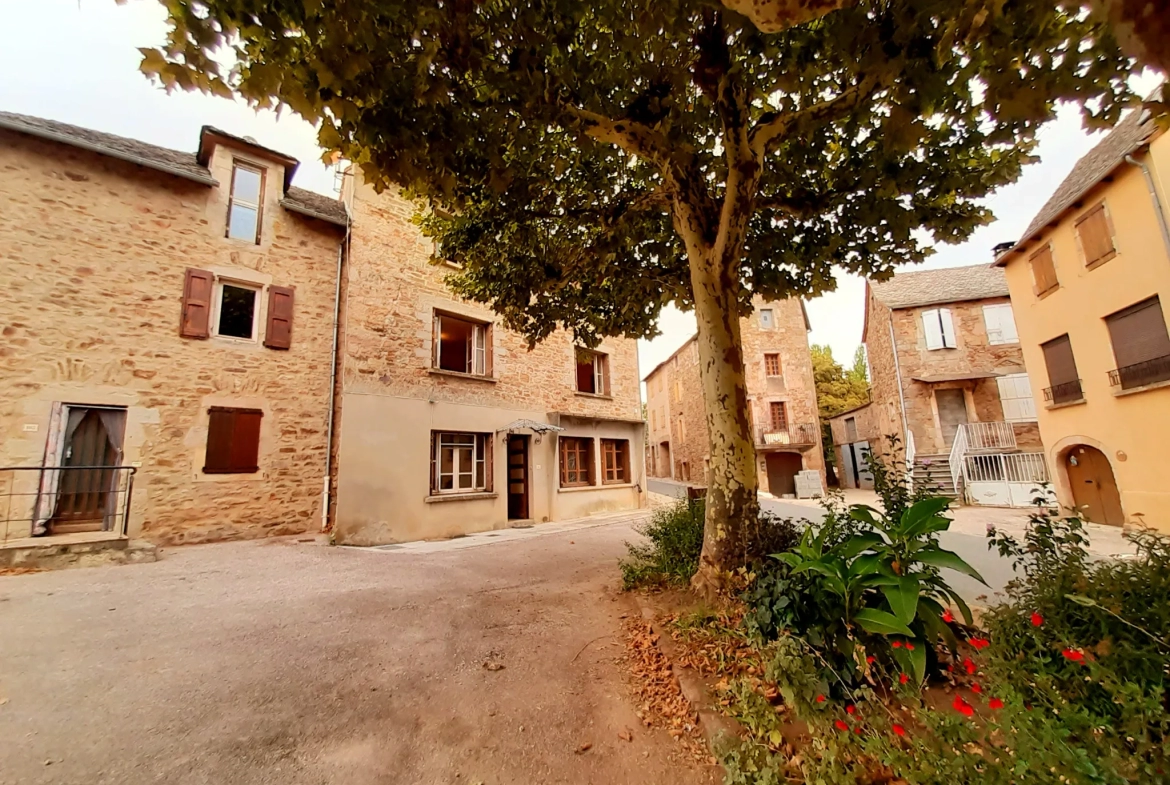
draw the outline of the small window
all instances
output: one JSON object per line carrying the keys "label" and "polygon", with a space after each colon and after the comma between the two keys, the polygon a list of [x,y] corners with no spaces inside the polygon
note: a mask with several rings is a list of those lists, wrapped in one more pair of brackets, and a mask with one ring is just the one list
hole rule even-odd
{"label": "small window", "polygon": [[1043,246],[1030,256],[1029,260],[1034,282],[1034,293],[1039,297],[1057,288],[1059,284],[1055,271],[1053,254],[1051,244]]}
{"label": "small window", "polygon": [[260,240],[260,221],[264,174],[262,169],[236,163],[233,168],[231,193],[229,200],[228,222],[226,236],[233,239],[244,240],[259,244]]}
{"label": "small window", "polygon": [[1117,368],[1111,374],[1111,383],[1124,389],[1130,389],[1170,379],[1170,342],[1159,297],[1155,296],[1108,316],[1105,320],[1109,331]]}
{"label": "small window", "polygon": [[490,434],[480,433],[443,432],[432,432],[432,455],[431,494],[488,492],[491,487],[490,452],[492,444]]}
{"label": "small window", "polygon": [[788,425],[786,407],[786,403],[779,401],[774,401],[770,403],[770,425],[773,432],[782,432],[787,430]]}
{"label": "small window", "polygon": [[217,312],[215,332],[217,336],[254,340],[257,321],[258,289],[235,283],[219,282],[217,286]]}
{"label": "small window", "polygon": [[851,443],[858,441],[856,417],[847,417],[844,422],[846,438],[846,442]]}
{"label": "small window", "polygon": [[576,388],[578,392],[600,395],[609,395],[608,365],[607,355],[586,349],[578,348],[576,352]]}
{"label": "small window", "polygon": [[589,486],[594,484],[593,473],[592,439],[575,437],[560,437],[560,486],[565,487]]}
{"label": "small window", "polygon": [[678,425],[679,441],[685,442],[687,437],[686,436],[686,420],[681,414],[678,418]]}
{"label": "small window", "polygon": [[984,306],[983,313],[989,344],[995,345],[1019,343],[1012,307],[1009,303],[1000,304]]}
{"label": "small window", "polygon": [[760,327],[763,329],[774,329],[774,313],[773,309],[767,308],[765,309],[761,309],[759,313]]}
{"label": "small window", "polygon": [[601,439],[602,467],[602,484],[630,483],[629,454],[629,440]]}
{"label": "small window", "polygon": [[674,396],[675,402],[681,402],[683,395],[683,387],[680,379],[676,379],[674,385]]}
{"label": "small window", "polygon": [[777,353],[769,353],[764,355],[765,374],[769,377],[777,377],[781,376],[781,368],[780,355]]}
{"label": "small window", "polygon": [[1028,422],[1037,420],[1035,404],[1031,391],[1029,378],[1027,373],[1020,373],[998,377],[997,382],[1005,422]]}
{"label": "small window", "polygon": [[1116,256],[1116,251],[1111,221],[1103,201],[1076,220],[1075,228],[1086,266],[1093,267],[1102,264]]}
{"label": "small window", "polygon": [[926,341],[926,347],[929,351],[957,347],[953,322],[950,309],[933,309],[921,312]]}
{"label": "small window", "polygon": [[433,367],[443,370],[478,376],[489,376],[491,371],[490,325],[438,312],[434,319],[434,329],[433,344],[434,348]]}
{"label": "small window", "polygon": [[203,472],[209,474],[254,473],[258,471],[258,453],[262,410],[224,407],[210,407],[209,412],[208,434]]}

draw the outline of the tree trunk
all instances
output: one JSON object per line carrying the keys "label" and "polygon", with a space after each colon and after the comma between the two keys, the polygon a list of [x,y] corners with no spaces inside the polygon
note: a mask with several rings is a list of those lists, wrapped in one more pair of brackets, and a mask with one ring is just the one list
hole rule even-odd
{"label": "tree trunk", "polygon": [[737,264],[727,264],[726,254],[717,249],[696,247],[688,243],[692,284],[697,325],[697,345],[709,444],[709,470],[703,544],[699,568],[691,584],[699,594],[710,595],[724,588],[728,573],[744,563],[749,542],[757,521],[758,503],[754,444],[749,418],[739,320]]}

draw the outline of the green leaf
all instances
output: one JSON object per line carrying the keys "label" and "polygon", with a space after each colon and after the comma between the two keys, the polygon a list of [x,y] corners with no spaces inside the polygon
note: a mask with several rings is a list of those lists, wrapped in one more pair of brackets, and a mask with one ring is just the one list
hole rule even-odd
{"label": "green leaf", "polygon": [[880,527],[878,521],[874,516],[875,510],[867,505],[854,505],[849,512],[849,518],[866,523],[876,528]]}
{"label": "green leaf", "polygon": [[921,685],[925,679],[926,665],[926,652],[928,645],[925,641],[913,641],[914,648],[909,650],[904,647],[902,651],[906,651],[910,661],[911,667],[911,674],[917,685]]}
{"label": "green leaf", "polygon": [[973,623],[973,617],[970,608],[960,595],[948,586],[944,591],[959,609],[965,624],[970,627]]}
{"label": "green leaf", "polygon": [[921,549],[915,556],[918,561],[932,566],[951,569],[965,574],[987,585],[986,582],[978,572],[954,552],[936,547]]}
{"label": "green leaf", "polygon": [[958,650],[958,640],[950,626],[942,620],[943,606],[931,597],[919,596],[917,617],[922,623],[932,642],[941,637],[952,652]]}
{"label": "green leaf", "polygon": [[882,591],[895,617],[903,624],[907,625],[911,623],[917,614],[920,585],[916,578],[908,576],[900,579],[896,586],[882,586]]}
{"label": "green leaf", "polygon": [[1082,595],[1070,594],[1066,594],[1065,598],[1080,605],[1087,607],[1095,607],[1099,604],[1093,599]]}
{"label": "green leaf", "polygon": [[951,501],[948,497],[936,496],[924,499],[915,503],[904,512],[900,521],[899,532],[904,536],[910,538],[919,536],[928,525],[934,519],[949,506]]}
{"label": "green leaf", "polygon": [[913,636],[912,631],[896,617],[888,612],[872,608],[865,608],[854,614],[854,621],[866,631],[874,634],[887,635],[901,635],[909,637]]}
{"label": "green leaf", "polygon": [[879,534],[871,532],[852,536],[836,549],[841,558],[848,560],[867,550],[871,549],[875,546],[885,544],[884,540]]}

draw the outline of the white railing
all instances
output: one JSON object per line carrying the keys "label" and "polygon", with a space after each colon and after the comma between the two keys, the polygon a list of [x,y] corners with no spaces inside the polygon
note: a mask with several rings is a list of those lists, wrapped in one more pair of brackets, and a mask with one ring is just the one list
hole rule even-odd
{"label": "white railing", "polygon": [[1047,483],[1049,479],[1044,453],[1039,452],[1031,453],[975,454],[966,456],[963,462],[963,471],[965,479],[970,482]]}
{"label": "white railing", "polygon": [[905,442],[905,463],[906,477],[909,487],[913,488],[913,477],[915,462],[916,450],[913,432],[907,427]]}
{"label": "white railing", "polygon": [[1014,450],[1017,446],[1014,429],[1012,423],[999,421],[997,422],[972,422],[959,426],[959,431],[966,431],[966,441],[970,450]]}
{"label": "white railing", "polygon": [[963,467],[962,462],[968,448],[967,432],[964,425],[960,425],[957,429],[948,460],[954,491],[962,497],[963,492],[960,480],[963,475]]}

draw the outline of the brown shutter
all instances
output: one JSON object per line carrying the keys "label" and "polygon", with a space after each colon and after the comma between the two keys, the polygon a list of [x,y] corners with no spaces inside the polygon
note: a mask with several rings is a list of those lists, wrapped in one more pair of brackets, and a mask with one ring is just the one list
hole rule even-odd
{"label": "brown shutter", "polygon": [[289,349],[291,345],[291,338],[293,311],[294,289],[289,287],[270,286],[266,329],[264,343],[266,347],[276,349]]}
{"label": "brown shutter", "polygon": [[1103,263],[1116,255],[1112,231],[1104,203],[1101,203],[1078,219],[1076,223],[1076,230],[1084,256],[1086,266],[1092,266]]}
{"label": "brown shutter", "polygon": [[206,473],[223,473],[231,471],[231,447],[234,418],[232,410],[213,406],[209,411],[209,419],[205,458],[205,464],[202,470]]}
{"label": "brown shutter", "polygon": [[253,473],[258,471],[258,452],[262,411],[239,409],[234,412],[234,425],[232,439],[231,462],[233,471],[240,473]]}
{"label": "brown shutter", "polygon": [[488,377],[494,377],[494,370],[493,359],[494,355],[493,342],[494,332],[493,325],[490,323],[484,326],[485,334],[485,375]]}
{"label": "brown shutter", "polygon": [[[485,491],[490,492],[494,490],[494,441],[491,434],[483,434],[481,437],[484,443],[485,469]],[[490,347],[490,339],[488,344]]]}
{"label": "brown shutter", "polygon": [[181,337],[201,339],[208,339],[212,295],[214,282],[214,274],[208,271],[190,268],[186,272],[182,306],[180,333]]}
{"label": "brown shutter", "polygon": [[1034,253],[1029,259],[1034,279],[1034,293],[1039,296],[1057,287],[1058,281],[1055,271],[1051,245],[1045,245]]}
{"label": "brown shutter", "polygon": [[1050,387],[1077,381],[1079,377],[1070,341],[1068,335],[1064,335],[1045,343],[1041,347],[1043,351],[1047,368]]}
{"label": "brown shutter", "polygon": [[1106,320],[1118,369],[1170,355],[1170,339],[1168,335],[1160,302],[1156,296],[1107,317]]}

